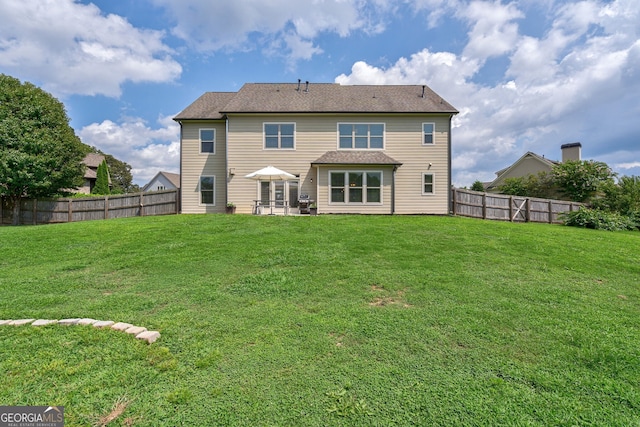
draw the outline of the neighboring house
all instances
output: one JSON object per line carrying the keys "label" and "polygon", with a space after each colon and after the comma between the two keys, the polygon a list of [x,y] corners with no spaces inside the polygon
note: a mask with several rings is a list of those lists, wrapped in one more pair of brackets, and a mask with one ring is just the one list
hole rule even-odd
{"label": "neighboring house", "polygon": [[[530,175],[536,175],[541,172],[551,172],[553,167],[561,162],[551,160],[531,152],[527,152],[514,163],[508,167],[496,172],[496,178],[491,182],[485,185],[486,191],[495,193],[499,192],[499,187],[505,183],[505,179],[510,178],[518,178]],[[561,146],[562,156],[562,162],[569,160],[581,160],[581,143],[575,143],[565,144]]]}
{"label": "neighboring house", "polygon": [[174,190],[180,188],[180,175],[178,174],[166,172],[159,172],[143,187],[142,191],[147,192],[167,190]]}
{"label": "neighboring house", "polygon": [[[181,182],[182,213],[203,213],[224,212],[226,203],[235,203],[238,213],[267,212],[298,212],[299,198],[306,196],[317,204],[318,213],[417,214],[448,214],[450,204],[451,166],[451,119],[458,111],[428,87],[420,85],[397,85],[345,86],[337,84],[246,84],[237,92],[207,92],[174,118],[181,126]],[[271,165],[293,175],[291,179],[247,179],[246,175]],[[256,209],[256,204],[277,209]]]}
{"label": "neighboring house", "polygon": [[[78,188],[76,192],[84,194],[90,194],[95,185],[97,178],[97,170],[99,166],[106,158],[102,155],[94,153],[90,153],[85,156],[82,162],[86,167],[84,177],[84,182],[82,186]],[[111,184],[111,181],[109,177],[109,184]]]}

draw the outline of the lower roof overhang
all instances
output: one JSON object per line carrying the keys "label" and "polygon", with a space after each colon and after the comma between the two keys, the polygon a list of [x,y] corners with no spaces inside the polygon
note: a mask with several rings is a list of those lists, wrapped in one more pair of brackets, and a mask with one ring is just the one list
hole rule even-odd
{"label": "lower roof overhang", "polygon": [[402,163],[395,160],[381,151],[367,150],[340,150],[338,151],[331,151],[327,152],[319,158],[311,163],[312,166],[337,165],[368,165],[391,166],[397,167],[402,165]]}

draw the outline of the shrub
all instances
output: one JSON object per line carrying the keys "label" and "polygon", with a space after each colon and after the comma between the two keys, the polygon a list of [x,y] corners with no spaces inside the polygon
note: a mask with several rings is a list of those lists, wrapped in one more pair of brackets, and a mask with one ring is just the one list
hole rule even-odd
{"label": "shrub", "polygon": [[602,210],[580,207],[579,210],[568,213],[561,214],[564,225],[582,227],[592,229],[613,231],[628,230],[632,230],[638,226],[637,220],[635,220],[629,216],[625,216],[615,213],[602,211]]}

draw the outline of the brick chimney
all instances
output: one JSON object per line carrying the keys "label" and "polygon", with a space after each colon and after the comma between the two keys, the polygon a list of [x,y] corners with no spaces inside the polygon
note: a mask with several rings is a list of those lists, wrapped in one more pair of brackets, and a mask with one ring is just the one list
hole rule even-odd
{"label": "brick chimney", "polygon": [[561,146],[562,154],[562,161],[563,163],[570,160],[576,160],[581,161],[581,148],[582,146],[580,142],[573,143],[565,144]]}

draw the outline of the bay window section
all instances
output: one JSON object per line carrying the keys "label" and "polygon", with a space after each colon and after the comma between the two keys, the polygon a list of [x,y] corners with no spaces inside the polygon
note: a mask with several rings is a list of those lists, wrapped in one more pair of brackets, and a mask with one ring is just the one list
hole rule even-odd
{"label": "bay window section", "polygon": [[361,171],[341,171],[337,172],[330,172],[330,203],[360,204],[380,204],[382,201],[382,172],[376,171],[367,172]]}

